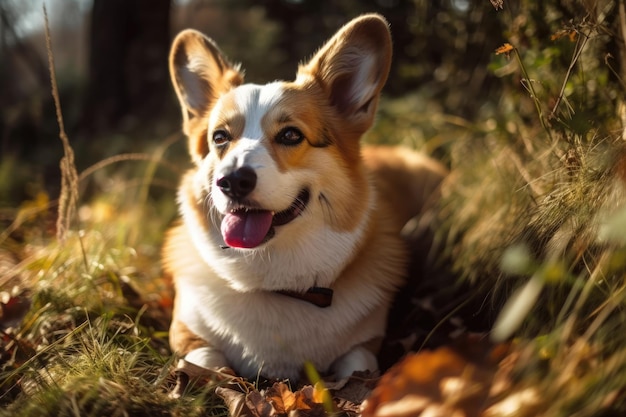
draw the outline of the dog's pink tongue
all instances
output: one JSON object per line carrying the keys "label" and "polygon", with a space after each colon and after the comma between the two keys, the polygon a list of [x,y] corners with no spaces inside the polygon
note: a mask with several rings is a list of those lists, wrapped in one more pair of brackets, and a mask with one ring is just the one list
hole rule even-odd
{"label": "dog's pink tongue", "polygon": [[240,211],[226,214],[221,223],[221,230],[224,241],[229,247],[246,248],[253,248],[261,244],[269,232],[272,222],[273,215],[270,211],[262,210]]}

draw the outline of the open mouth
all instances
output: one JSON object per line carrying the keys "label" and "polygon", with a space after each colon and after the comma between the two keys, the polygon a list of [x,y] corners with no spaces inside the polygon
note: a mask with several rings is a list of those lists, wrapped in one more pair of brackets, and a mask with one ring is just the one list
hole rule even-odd
{"label": "open mouth", "polygon": [[305,210],[310,198],[310,193],[308,189],[303,189],[287,209],[276,213],[269,210],[256,209],[250,208],[242,208],[234,210],[226,214],[223,219],[221,225],[221,231],[224,241],[229,247],[246,248],[254,248],[265,242],[274,236],[275,231],[274,227],[287,224],[299,216]]}

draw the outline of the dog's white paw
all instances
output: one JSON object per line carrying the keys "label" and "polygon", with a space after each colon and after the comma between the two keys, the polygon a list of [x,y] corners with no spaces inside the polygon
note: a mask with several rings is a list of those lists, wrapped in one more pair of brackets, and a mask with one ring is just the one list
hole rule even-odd
{"label": "dog's white paw", "polygon": [[212,369],[216,369],[228,366],[227,361],[222,352],[210,347],[204,347],[191,350],[184,358],[186,361],[203,368]]}
{"label": "dog's white paw", "polygon": [[336,360],[333,364],[331,369],[334,373],[337,380],[339,380],[350,377],[355,371],[376,371],[378,368],[377,360],[374,354],[369,350],[362,346],[357,346]]}
{"label": "dog's white paw", "polygon": [[226,367],[226,360],[223,354],[219,351],[209,347],[204,347],[193,350],[186,355],[184,359],[179,360],[175,371],[176,377],[176,385],[169,394],[170,398],[180,398],[187,388],[190,383],[194,383],[198,381],[205,383],[210,380],[220,380],[226,377],[236,376],[231,369]]}

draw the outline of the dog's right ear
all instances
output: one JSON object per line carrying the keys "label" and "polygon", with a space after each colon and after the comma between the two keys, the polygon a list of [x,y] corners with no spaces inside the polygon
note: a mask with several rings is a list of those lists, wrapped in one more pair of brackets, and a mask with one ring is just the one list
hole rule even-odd
{"label": "dog's right ear", "polygon": [[183,131],[189,138],[190,152],[194,161],[198,162],[208,154],[207,127],[207,121],[208,113],[215,102],[222,94],[236,86],[243,83],[243,74],[239,71],[239,66],[230,64],[213,41],[196,30],[188,29],[179,33],[173,41],[169,59],[170,76],[180,103],[183,117]]}

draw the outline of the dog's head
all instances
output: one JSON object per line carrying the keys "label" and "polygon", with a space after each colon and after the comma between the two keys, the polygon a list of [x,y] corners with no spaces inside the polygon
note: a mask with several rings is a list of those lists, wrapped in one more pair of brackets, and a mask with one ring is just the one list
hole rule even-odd
{"label": "dog's head", "polygon": [[[183,129],[188,137],[191,156],[196,166],[195,184],[199,209],[208,205],[206,232],[212,242],[231,247],[227,256],[245,258],[255,251],[291,252],[293,257],[326,256],[329,265],[344,262],[367,226],[367,218],[372,202],[369,184],[361,163],[359,141],[362,135],[373,123],[379,95],[388,75],[391,59],[391,39],[386,21],[378,15],[365,15],[348,23],[318,51],[308,63],[301,65],[294,82],[274,82],[264,85],[243,84],[243,73],[227,60],[213,41],[194,30],[182,31],[174,41],[170,56],[170,72],[183,112]],[[293,267],[296,274],[311,266]]]}

